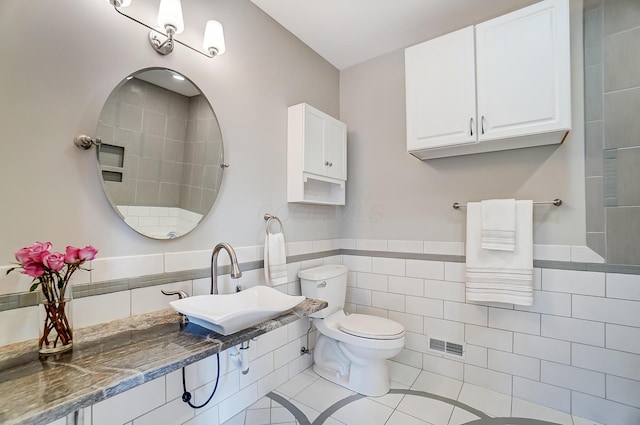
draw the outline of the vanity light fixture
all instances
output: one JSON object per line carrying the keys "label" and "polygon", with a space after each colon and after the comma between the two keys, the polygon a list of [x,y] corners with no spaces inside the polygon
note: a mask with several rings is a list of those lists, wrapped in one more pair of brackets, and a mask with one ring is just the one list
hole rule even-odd
{"label": "vanity light fixture", "polygon": [[107,0],[114,8],[118,13],[142,25],[150,30],[149,37],[150,44],[159,54],[166,55],[172,52],[174,47],[174,43],[180,44],[207,57],[211,58],[225,53],[225,46],[223,28],[219,21],[211,20],[206,23],[203,41],[203,46],[204,52],[178,40],[174,36],[184,31],[184,24],[181,5],[181,0],[160,0],[160,3],[157,20],[158,28],[154,28],[122,12],[120,9],[129,6],[132,0]]}

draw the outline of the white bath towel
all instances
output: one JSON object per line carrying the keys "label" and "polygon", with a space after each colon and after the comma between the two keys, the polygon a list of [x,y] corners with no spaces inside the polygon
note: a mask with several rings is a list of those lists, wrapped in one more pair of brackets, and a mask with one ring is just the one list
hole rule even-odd
{"label": "white bath towel", "polygon": [[509,251],[514,251],[516,242],[516,206],[515,199],[494,199],[481,201],[482,216],[481,247],[485,249]]}
{"label": "white bath towel", "polygon": [[288,277],[286,262],[286,257],[284,237],[283,232],[275,233],[271,233],[267,232],[265,239],[264,256],[264,268],[266,283],[270,285],[278,285],[287,283]]}
{"label": "white bath towel", "polygon": [[466,277],[466,301],[499,302],[530,306],[533,302],[533,244],[532,201],[516,201],[516,241],[514,251],[489,250],[481,248],[481,229],[482,213],[480,203],[467,203]]}

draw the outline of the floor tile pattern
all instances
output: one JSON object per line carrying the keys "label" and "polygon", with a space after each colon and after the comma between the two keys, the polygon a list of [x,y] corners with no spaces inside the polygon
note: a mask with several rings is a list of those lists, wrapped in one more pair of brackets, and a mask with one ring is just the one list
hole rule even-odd
{"label": "floor tile pattern", "polygon": [[392,383],[390,393],[381,397],[367,397],[346,389],[317,376],[311,369],[305,370],[228,421],[223,425],[265,425],[269,424],[290,425],[505,425],[598,425],[593,422],[542,406],[439,375],[395,363],[390,368]]}

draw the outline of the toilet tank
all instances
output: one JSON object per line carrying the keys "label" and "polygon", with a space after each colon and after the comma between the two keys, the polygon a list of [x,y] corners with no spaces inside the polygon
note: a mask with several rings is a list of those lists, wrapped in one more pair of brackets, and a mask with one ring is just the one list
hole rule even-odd
{"label": "toilet tank", "polygon": [[324,318],[344,308],[347,283],[347,276],[348,268],[343,265],[324,265],[321,266],[299,271],[298,275],[301,281],[301,293],[306,297],[327,301],[328,307],[309,316],[319,318]]}

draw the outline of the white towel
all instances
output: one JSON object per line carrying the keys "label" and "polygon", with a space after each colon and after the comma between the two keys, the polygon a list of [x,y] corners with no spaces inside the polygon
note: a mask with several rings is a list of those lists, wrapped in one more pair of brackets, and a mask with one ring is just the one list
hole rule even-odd
{"label": "white towel", "polygon": [[485,249],[509,251],[514,251],[516,242],[516,206],[515,199],[496,199],[481,201],[482,217],[481,247]]}
{"label": "white towel", "polygon": [[265,239],[264,256],[264,268],[266,283],[270,285],[278,285],[287,283],[288,277],[286,262],[286,254],[285,249],[284,236],[282,232],[276,233],[271,233],[267,232]]}
{"label": "white towel", "polygon": [[481,249],[481,227],[482,213],[480,203],[467,203],[466,279],[466,301],[499,302],[531,306],[533,302],[533,233],[532,210],[533,202],[529,201],[516,201],[516,240],[514,252],[495,250]]}

